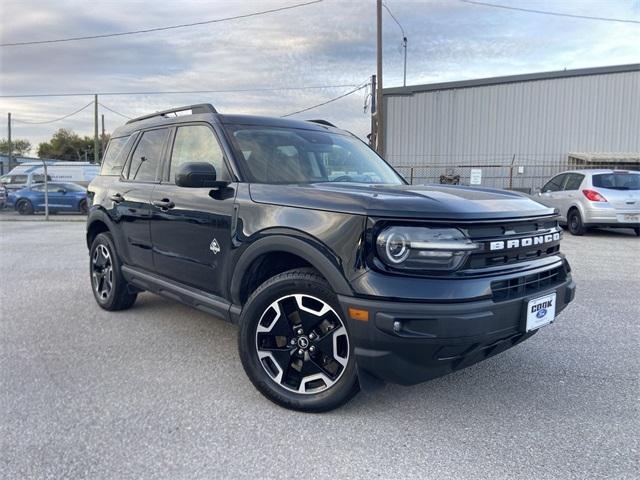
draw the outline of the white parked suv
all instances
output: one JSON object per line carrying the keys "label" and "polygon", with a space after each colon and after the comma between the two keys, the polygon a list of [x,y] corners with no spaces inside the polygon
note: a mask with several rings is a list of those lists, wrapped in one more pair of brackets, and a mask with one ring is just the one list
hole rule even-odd
{"label": "white parked suv", "polygon": [[558,208],[561,217],[560,222],[566,224],[570,232],[575,235],[583,235],[589,227],[607,227],[630,228],[635,230],[636,235],[640,236],[640,172],[621,170],[575,170],[561,173],[549,180],[536,194],[536,200],[548,206]]}

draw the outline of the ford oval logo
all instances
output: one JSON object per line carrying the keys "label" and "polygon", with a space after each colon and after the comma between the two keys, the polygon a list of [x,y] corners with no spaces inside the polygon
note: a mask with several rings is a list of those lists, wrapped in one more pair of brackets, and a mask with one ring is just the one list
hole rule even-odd
{"label": "ford oval logo", "polygon": [[536,314],[537,318],[542,318],[547,314],[547,310],[543,308],[544,309],[540,309]]}

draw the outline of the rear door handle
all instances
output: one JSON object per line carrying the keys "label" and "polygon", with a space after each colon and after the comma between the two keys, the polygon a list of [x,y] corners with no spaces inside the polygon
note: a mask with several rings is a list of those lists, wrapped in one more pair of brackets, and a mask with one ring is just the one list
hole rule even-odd
{"label": "rear door handle", "polygon": [[126,199],[119,193],[115,193],[110,196],[110,200],[111,200],[116,203],[120,203],[124,201]]}
{"label": "rear door handle", "polygon": [[171,209],[175,207],[175,203],[169,199],[165,198],[161,200],[155,200],[151,202],[154,206],[159,208],[165,210]]}

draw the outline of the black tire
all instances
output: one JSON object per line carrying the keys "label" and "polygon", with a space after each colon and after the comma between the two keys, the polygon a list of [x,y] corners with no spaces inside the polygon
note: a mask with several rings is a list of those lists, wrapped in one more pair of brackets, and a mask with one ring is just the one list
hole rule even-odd
{"label": "black tire", "polygon": [[579,211],[576,209],[572,209],[574,210],[569,211],[567,220],[568,228],[571,234],[576,236],[580,236],[584,234],[587,230],[584,224]]}
{"label": "black tire", "polygon": [[635,227],[634,229],[636,236],[639,236],[640,238],[640,227]]}
{"label": "black tire", "polygon": [[[348,402],[359,390],[355,361],[347,323],[344,319],[336,296],[325,280],[314,269],[296,269],[279,274],[266,281],[250,297],[243,308],[238,339],[239,354],[246,373],[253,384],[265,397],[285,408],[308,412],[322,412],[334,409]],[[263,358],[276,349],[279,358],[287,365],[283,369],[274,357]],[[262,350],[271,339],[275,339],[274,350]],[[264,331],[265,325],[270,324],[269,332],[258,332],[259,323]],[[276,303],[286,315],[279,316],[274,307]],[[314,309],[316,313],[300,310],[299,306]],[[295,322],[300,322],[294,331]],[[342,350],[339,356],[335,350]],[[307,340],[301,344],[303,336]],[[259,357],[259,348],[263,357]]]}
{"label": "black tire", "polygon": [[16,209],[20,215],[30,215],[34,213],[34,209],[32,203],[27,199],[22,199],[18,201],[16,205]]}
{"label": "black tire", "polygon": [[86,215],[88,212],[88,205],[87,200],[81,200],[79,203],[79,210],[81,213]]}
{"label": "black tire", "polygon": [[[137,293],[131,293],[121,271],[121,264],[116,252],[111,233],[105,232],[97,235],[91,246],[89,259],[91,287],[96,301],[101,308],[110,311],[129,309],[134,303],[137,297]],[[105,250],[108,254],[108,259],[104,254]]]}

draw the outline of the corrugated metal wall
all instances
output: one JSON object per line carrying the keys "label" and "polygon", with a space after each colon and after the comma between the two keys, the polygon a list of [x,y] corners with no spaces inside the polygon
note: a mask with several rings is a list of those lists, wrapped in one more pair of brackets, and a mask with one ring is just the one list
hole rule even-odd
{"label": "corrugated metal wall", "polygon": [[[555,173],[566,161],[568,152],[640,152],[640,71],[548,79],[444,90],[417,92],[411,95],[385,94],[386,117],[385,156],[395,166],[424,166],[425,175],[415,175],[430,182],[446,171],[466,175],[464,167],[457,173],[455,166],[482,165],[506,165],[512,162],[517,166],[525,166],[521,175],[516,172],[513,186],[524,186],[523,178],[529,174],[544,177],[549,172]],[[491,178],[491,168],[495,168],[495,180],[482,183],[505,188],[504,171],[494,167],[486,167],[484,178]]]}

